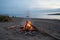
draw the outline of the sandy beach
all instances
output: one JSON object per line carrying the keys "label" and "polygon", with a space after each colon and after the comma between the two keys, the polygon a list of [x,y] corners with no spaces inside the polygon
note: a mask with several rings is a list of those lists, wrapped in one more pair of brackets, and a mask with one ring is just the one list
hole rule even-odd
{"label": "sandy beach", "polygon": [[[18,31],[19,27],[23,26],[22,25],[22,21],[23,23],[25,19],[23,18],[13,18],[14,21],[12,22],[0,22],[0,40],[60,40],[60,22],[58,21],[51,20],[37,19],[31,19],[32,24],[40,31],[40,34],[38,34],[35,36],[28,36],[19,34]],[[16,30],[12,30],[6,28],[11,27],[12,26],[16,26],[17,28]]]}

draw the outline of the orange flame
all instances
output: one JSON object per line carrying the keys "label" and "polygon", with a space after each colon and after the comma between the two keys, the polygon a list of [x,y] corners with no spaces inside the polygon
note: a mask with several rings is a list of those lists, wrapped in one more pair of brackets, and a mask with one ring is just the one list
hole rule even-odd
{"label": "orange flame", "polygon": [[27,30],[25,29],[29,30],[33,30],[33,27],[31,25],[31,21],[27,20],[29,21],[26,21],[25,25],[24,25],[22,30]]}

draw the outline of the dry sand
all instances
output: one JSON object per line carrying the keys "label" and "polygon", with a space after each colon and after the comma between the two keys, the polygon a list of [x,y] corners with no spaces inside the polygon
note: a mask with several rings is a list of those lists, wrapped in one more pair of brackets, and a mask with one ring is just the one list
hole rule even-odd
{"label": "dry sand", "polygon": [[[19,18],[14,18],[14,20],[13,18],[14,22],[0,22],[0,40],[56,40],[60,39],[60,22],[56,21],[49,20],[45,20],[41,19],[43,20],[37,19],[31,19],[33,25],[36,26],[36,29],[37,27],[40,32],[40,34],[38,34],[35,36],[28,36],[19,34],[18,31],[19,28],[17,27],[21,27],[23,22],[24,22],[25,19]],[[12,26],[16,26],[17,28],[16,30],[12,30],[6,28],[11,27]],[[45,33],[46,33],[46,34],[45,35]]]}

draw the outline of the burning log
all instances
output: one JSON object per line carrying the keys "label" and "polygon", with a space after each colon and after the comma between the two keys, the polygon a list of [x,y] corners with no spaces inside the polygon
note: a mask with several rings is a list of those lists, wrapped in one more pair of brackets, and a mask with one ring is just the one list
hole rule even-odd
{"label": "burning log", "polygon": [[32,25],[31,21],[27,20],[29,21],[26,21],[25,25],[22,27],[20,27],[20,33],[22,30],[23,33],[33,35],[31,34],[35,34],[40,31],[33,25]]}
{"label": "burning log", "polygon": [[37,31],[37,28],[30,23],[32,22],[28,20],[28,22],[27,20],[24,26],[20,28],[22,31]]}

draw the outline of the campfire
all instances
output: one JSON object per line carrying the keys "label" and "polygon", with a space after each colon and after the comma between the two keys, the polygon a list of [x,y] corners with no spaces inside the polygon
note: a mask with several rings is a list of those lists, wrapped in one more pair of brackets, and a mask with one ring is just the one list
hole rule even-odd
{"label": "campfire", "polygon": [[20,26],[20,33],[22,30],[23,33],[32,35],[37,33],[38,31],[38,29],[33,25],[32,24],[30,20],[28,20],[27,22],[26,20],[25,26],[24,24],[21,28]]}
{"label": "campfire", "polygon": [[38,29],[36,28],[32,25],[31,21],[27,20],[29,21],[26,21],[25,26],[24,24],[21,28],[22,31],[36,31]]}
{"label": "campfire", "polygon": [[29,21],[26,21],[25,25],[22,27],[20,28],[24,31],[30,31],[34,30],[34,29],[31,24],[31,21],[27,20]]}

